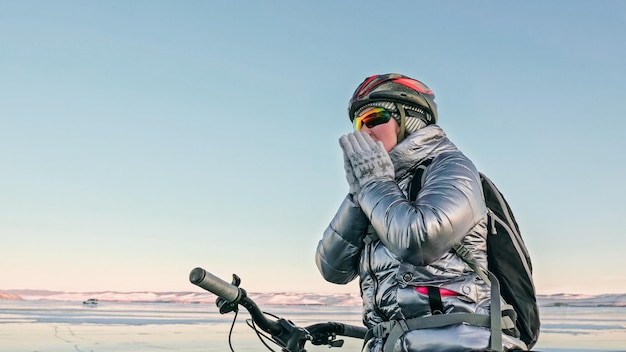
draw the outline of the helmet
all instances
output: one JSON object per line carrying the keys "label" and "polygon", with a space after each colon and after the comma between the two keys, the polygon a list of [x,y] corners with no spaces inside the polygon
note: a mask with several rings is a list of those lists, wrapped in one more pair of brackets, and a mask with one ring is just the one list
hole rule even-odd
{"label": "helmet", "polygon": [[437,110],[434,92],[424,84],[422,82],[400,74],[384,74],[369,77],[362,83],[358,86],[349,102],[348,111],[350,120],[353,120],[357,111],[364,105],[379,101],[390,101],[404,105],[413,106],[426,110],[427,114],[425,124],[432,124],[437,122]]}

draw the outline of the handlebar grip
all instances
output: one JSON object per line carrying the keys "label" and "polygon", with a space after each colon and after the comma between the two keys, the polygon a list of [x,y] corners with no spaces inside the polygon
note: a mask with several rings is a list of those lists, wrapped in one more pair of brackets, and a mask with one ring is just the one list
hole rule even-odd
{"label": "handlebar grip", "polygon": [[358,338],[360,339],[364,339],[366,335],[368,329],[364,327],[351,325],[343,324],[343,336]]}
{"label": "handlebar grip", "polygon": [[241,297],[241,290],[237,287],[219,278],[199,267],[195,267],[190,273],[189,278],[190,282],[224,299],[229,302],[233,302],[238,301]]}

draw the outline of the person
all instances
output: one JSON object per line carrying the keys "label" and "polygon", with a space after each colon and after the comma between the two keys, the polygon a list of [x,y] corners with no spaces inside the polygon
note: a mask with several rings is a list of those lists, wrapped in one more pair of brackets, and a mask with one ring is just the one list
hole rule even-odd
{"label": "person", "polygon": [[[490,287],[454,252],[453,246],[459,242],[469,249],[483,266],[487,266],[486,238],[487,228],[487,212],[478,171],[472,162],[449,140],[441,127],[437,125],[438,117],[433,91],[420,81],[400,74],[383,74],[369,77],[358,86],[349,102],[348,112],[355,131],[340,137],[339,142],[342,149],[349,192],[323,234],[316,251],[316,264],[325,280],[338,284],[347,284],[358,276],[363,304],[363,323],[370,329],[362,350],[367,352],[452,351],[489,351],[491,333],[488,327],[458,322],[435,327],[423,326],[415,327],[409,323],[417,318],[441,316],[457,313],[489,314],[491,303]],[[518,338],[502,334],[503,350],[525,350],[526,346]],[[409,192],[416,171],[420,166],[423,170],[420,190],[414,199],[409,199]]]}

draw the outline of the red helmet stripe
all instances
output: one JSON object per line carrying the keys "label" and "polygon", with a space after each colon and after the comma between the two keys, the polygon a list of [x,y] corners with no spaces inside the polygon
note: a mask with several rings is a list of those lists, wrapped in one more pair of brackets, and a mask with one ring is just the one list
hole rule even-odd
{"label": "red helmet stripe", "polygon": [[[359,97],[367,93],[363,91],[368,87],[370,83],[379,77],[380,76],[375,75],[370,77],[361,85],[361,89],[355,95],[355,97]],[[371,90],[371,88],[370,87],[367,91]]]}
{"label": "red helmet stripe", "polygon": [[428,88],[428,87],[421,82],[413,79],[407,78],[398,78],[392,81],[399,84],[400,84],[418,91],[424,94],[433,94],[432,90]]}

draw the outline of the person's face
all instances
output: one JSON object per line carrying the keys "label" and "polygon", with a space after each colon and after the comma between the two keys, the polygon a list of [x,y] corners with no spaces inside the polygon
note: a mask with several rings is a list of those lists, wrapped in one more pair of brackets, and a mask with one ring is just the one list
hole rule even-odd
{"label": "person's face", "polygon": [[[383,144],[387,152],[391,151],[397,144],[397,137],[399,130],[399,126],[395,119],[390,118],[387,122],[378,124],[368,127],[367,124],[362,124],[359,129],[361,131],[370,135],[371,138],[375,141],[381,141]],[[372,109],[368,109],[361,114],[361,116],[368,114]]]}

